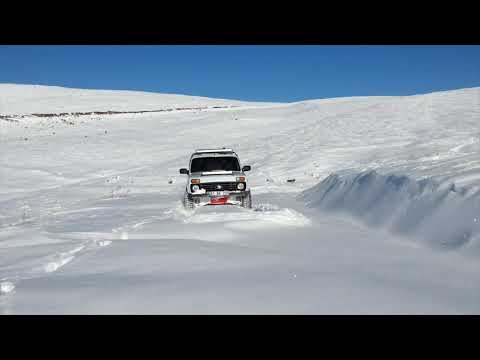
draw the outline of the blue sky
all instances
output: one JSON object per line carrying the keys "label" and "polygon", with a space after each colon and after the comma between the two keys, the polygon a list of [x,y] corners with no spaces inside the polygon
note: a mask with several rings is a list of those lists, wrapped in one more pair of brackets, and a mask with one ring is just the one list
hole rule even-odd
{"label": "blue sky", "polygon": [[407,95],[462,88],[480,86],[480,46],[347,46],[343,45],[333,46],[152,46],[38,46],[0,46],[0,83],[12,83],[54,85],[79,88],[135,90],[246,100],[287,102],[309,99],[350,96],[390,95]]}

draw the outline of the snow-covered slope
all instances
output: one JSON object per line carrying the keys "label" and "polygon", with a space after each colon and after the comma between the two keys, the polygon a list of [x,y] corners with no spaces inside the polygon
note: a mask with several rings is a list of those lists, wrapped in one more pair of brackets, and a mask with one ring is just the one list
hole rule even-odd
{"label": "snow-covered slope", "polygon": [[125,111],[150,111],[191,107],[234,106],[248,105],[248,102],[171,94],[164,94],[134,91],[91,90],[67,88],[52,86],[32,85],[0,84],[0,115],[19,114],[30,114],[34,113],[47,114],[70,113],[74,112]]}
{"label": "snow-covered slope", "polygon": [[[316,100],[284,104],[245,103],[238,107],[215,108],[220,100],[198,98],[198,109],[153,113],[40,117],[30,116],[0,119],[0,291],[0,308],[5,313],[446,313],[479,313],[480,282],[479,196],[480,184],[480,87],[406,97],[360,97]],[[249,178],[253,193],[254,210],[222,208],[200,209],[190,214],[179,207],[185,178],[178,173],[196,147],[230,146],[238,152],[243,163],[253,166]],[[52,108],[33,108],[27,95],[1,96],[2,113],[29,114],[36,112],[110,111],[117,98],[121,111],[157,109],[156,103],[139,93],[111,92],[108,98],[95,96],[84,102],[67,90],[57,89]]]}
{"label": "snow-covered slope", "polygon": [[448,187],[443,187],[436,182],[428,179],[416,181],[406,176],[388,175],[381,175],[373,170],[358,173],[354,175],[344,176],[333,174],[316,186],[302,193],[302,197],[309,206],[319,208],[325,211],[341,211],[362,219],[370,226],[383,226],[396,233],[417,238],[433,248],[451,250],[463,248],[470,252],[475,251],[476,256],[480,255],[480,191],[468,188],[457,189],[453,183]]}

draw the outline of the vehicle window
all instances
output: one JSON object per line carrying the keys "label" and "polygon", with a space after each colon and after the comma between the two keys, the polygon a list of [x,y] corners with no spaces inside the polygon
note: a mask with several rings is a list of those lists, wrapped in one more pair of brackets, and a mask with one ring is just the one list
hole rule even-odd
{"label": "vehicle window", "polygon": [[193,159],[191,165],[191,173],[197,172],[214,171],[218,170],[229,171],[240,171],[240,166],[237,158],[229,156],[231,157],[206,157]]}

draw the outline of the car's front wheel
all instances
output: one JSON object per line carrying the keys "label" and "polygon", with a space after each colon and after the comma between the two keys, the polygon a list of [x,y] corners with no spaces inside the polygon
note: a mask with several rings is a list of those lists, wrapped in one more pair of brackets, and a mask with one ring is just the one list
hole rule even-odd
{"label": "car's front wheel", "polygon": [[244,196],[242,199],[242,201],[241,206],[245,208],[252,208],[252,202],[251,195],[249,192],[248,195]]}
{"label": "car's front wheel", "polygon": [[194,207],[194,206],[193,202],[191,198],[187,192],[184,193],[183,203],[184,207],[188,209],[193,209]]}

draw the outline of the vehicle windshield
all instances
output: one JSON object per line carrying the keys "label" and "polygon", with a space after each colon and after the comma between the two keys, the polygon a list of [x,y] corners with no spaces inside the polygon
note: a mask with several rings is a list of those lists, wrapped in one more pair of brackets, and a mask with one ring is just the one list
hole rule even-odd
{"label": "vehicle windshield", "polygon": [[199,172],[218,171],[240,171],[240,167],[237,157],[227,156],[225,157],[206,157],[196,158],[192,160],[191,165],[191,173]]}

